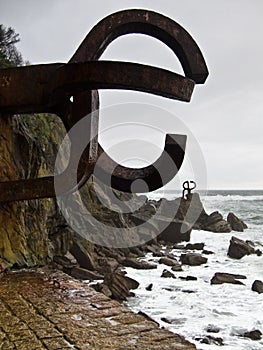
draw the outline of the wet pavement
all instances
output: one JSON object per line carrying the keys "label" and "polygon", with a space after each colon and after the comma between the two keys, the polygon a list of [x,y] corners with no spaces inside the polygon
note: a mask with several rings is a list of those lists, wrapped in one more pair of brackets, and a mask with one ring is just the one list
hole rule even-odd
{"label": "wet pavement", "polygon": [[132,312],[128,308],[96,291],[82,282],[74,279],[60,272],[52,272],[39,270],[8,273],[0,279],[0,350],[7,350],[15,349],[20,350],[48,349],[53,350],[57,349],[106,350],[112,349],[125,350],[137,349],[144,350],[174,350],[193,350],[195,346],[178,336],[166,330],[158,328],[157,324],[147,319],[143,316]]}

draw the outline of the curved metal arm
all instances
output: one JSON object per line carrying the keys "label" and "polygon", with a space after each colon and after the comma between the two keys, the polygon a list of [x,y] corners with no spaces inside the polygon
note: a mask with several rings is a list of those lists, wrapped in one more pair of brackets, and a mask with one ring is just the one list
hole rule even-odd
{"label": "curved metal arm", "polygon": [[51,95],[50,105],[55,104],[51,100],[58,102],[60,98],[62,101],[67,96],[73,95],[86,89],[120,89],[147,92],[153,94],[173,99],[189,102],[195,85],[194,81],[167,70],[141,64],[126,62],[102,61],[89,61],[87,62],[64,65],[57,69],[50,85]]}
{"label": "curved metal arm", "polygon": [[[166,137],[164,150],[158,159],[153,164],[143,168],[131,168],[120,165],[107,155],[107,154],[100,145],[99,150],[100,155],[96,164],[94,171],[94,175],[103,183],[117,190],[125,192],[134,192],[141,193],[153,191],[165,185],[172,180],[179,170],[183,162],[184,158],[186,142],[186,135],[178,135],[168,134]],[[135,180],[143,180],[143,182],[137,182],[133,188],[133,184]]]}
{"label": "curved metal arm", "polygon": [[92,29],[83,41],[69,62],[78,62],[90,60],[98,60],[109,44],[117,38],[127,34],[138,33],[145,34],[160,40],[170,48],[180,60],[186,76],[198,83],[204,83],[208,75],[208,70],[202,54],[197,44],[188,32],[176,22],[165,16],[152,11],[140,9],[126,10],[115,13],[108,16],[103,19],[96,25]]}
{"label": "curved metal arm", "polygon": [[[202,54],[194,40],[179,24],[164,16],[148,10],[128,10],[118,12],[107,17],[97,24],[87,36],[71,59],[68,65],[60,64],[23,67],[5,70],[0,93],[2,108],[5,113],[12,112],[18,113],[29,112],[54,112],[62,119],[67,130],[71,129],[75,124],[85,116],[92,115],[87,126],[87,138],[91,140],[84,152],[78,165],[74,161],[74,145],[71,151],[71,156],[68,168],[56,177],[61,182],[60,193],[76,190],[84,184],[93,172],[98,155],[98,146],[97,139],[89,136],[97,135],[99,100],[98,91],[91,89],[108,88],[122,88],[147,92],[184,101],[190,101],[191,96],[195,83],[204,83],[208,75],[208,71]],[[151,166],[140,169],[127,168],[119,165],[105,154],[99,159],[104,159],[104,164],[98,163],[101,176],[111,176],[110,184],[113,188],[125,191],[131,191],[132,182],[136,179],[146,180],[150,191],[159,188],[169,181],[175,175],[182,163],[184,155],[186,137],[182,135],[169,136],[174,140],[172,142],[167,135],[165,150],[160,158]],[[149,35],[158,39],[172,49],[179,59],[183,67],[186,77],[158,68],[122,62],[89,62],[98,59],[110,43],[118,37],[129,33],[140,33]],[[0,182],[0,202],[49,197],[55,197],[54,184],[54,176],[42,178],[4,182]],[[172,159],[175,165],[173,169],[168,164],[168,155]],[[77,187],[72,177],[77,167]],[[69,99],[70,95],[74,95],[74,104],[70,103]],[[55,95],[50,99],[50,88]],[[22,93],[17,93],[17,83]],[[166,169],[161,174],[157,173],[160,169]]]}

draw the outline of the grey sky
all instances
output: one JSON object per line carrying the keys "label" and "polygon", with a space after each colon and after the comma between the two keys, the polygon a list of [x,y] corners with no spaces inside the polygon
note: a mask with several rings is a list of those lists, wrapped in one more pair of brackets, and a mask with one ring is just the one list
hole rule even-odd
{"label": "grey sky", "polygon": [[[179,126],[175,119],[169,117],[155,118],[131,115],[128,107],[126,116],[112,117],[103,112],[101,118],[101,127],[110,126],[110,119],[117,123],[125,121],[147,123],[171,133],[187,132],[189,128],[199,144],[206,164],[209,188],[263,188],[263,140],[262,136],[263,124],[262,112],[263,108],[262,90],[263,74],[263,46],[262,42],[263,26],[263,0],[160,0],[156,1],[138,0],[116,0],[112,1],[98,0],[45,0],[0,0],[0,22],[7,26],[11,26],[20,34],[21,42],[18,47],[25,59],[29,60],[32,64],[52,62],[67,62],[88,32],[100,19],[113,12],[128,8],[144,8],[156,11],[168,16],[182,25],[194,38],[204,54],[210,74],[206,84],[196,86],[190,103],[183,103],[141,93],[108,91],[101,92],[101,101],[103,108],[115,103],[138,102],[151,104],[161,107],[178,117],[187,127]],[[157,40],[137,35],[131,35],[118,39],[112,43],[103,55],[102,59],[124,60],[135,61],[163,67],[178,72],[182,72],[177,60],[170,50]],[[153,134],[161,148],[162,144],[162,136],[139,127],[134,127],[127,131],[127,125],[123,127],[115,127],[100,137],[105,147],[111,145],[109,138],[122,141],[126,131],[129,138],[133,138],[141,133],[146,140],[153,142]],[[181,172],[181,181],[194,176],[190,170],[196,151],[189,146],[189,158]],[[138,149],[134,148],[135,156],[142,158],[147,157],[146,162],[158,156],[158,151],[148,157],[138,142]],[[125,145],[114,155],[120,159],[125,159]],[[179,184],[171,183],[170,188]]]}

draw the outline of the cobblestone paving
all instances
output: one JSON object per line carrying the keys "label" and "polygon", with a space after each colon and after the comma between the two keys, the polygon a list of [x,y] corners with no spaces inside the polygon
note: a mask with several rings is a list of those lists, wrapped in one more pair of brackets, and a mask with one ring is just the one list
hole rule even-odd
{"label": "cobblestone paving", "polygon": [[135,349],[146,350],[171,350],[175,349],[182,350],[193,350],[195,346],[176,335],[158,327],[155,323],[148,320],[143,316],[134,313],[124,306],[95,291],[83,283],[59,272],[53,273],[47,273],[40,271],[22,271],[4,275],[0,280],[0,350],[7,350],[15,349],[20,350],[48,349],[53,350],[57,349],[106,350],[112,349],[121,350],[130,350]]}

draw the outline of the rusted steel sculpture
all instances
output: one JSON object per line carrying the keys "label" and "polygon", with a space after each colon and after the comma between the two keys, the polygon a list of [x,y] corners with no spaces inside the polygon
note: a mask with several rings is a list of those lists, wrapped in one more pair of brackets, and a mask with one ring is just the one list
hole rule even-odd
{"label": "rusted steel sculpture", "polygon": [[[154,164],[140,169],[128,168],[115,163],[103,150],[98,143],[97,137],[92,139],[91,135],[97,135],[98,131],[99,105],[98,89],[120,89],[142,91],[172,99],[189,102],[195,85],[204,83],[208,75],[208,71],[200,49],[187,31],[174,21],[160,14],[146,10],[125,10],[113,14],[100,21],[90,32],[67,64],[61,63],[28,66],[15,68],[0,69],[0,111],[1,115],[23,113],[54,113],[61,118],[67,130],[71,129],[75,124],[85,116],[91,114],[86,135],[92,140],[87,146],[78,164],[74,160],[74,140],[71,140],[70,160],[67,168],[63,173],[56,175],[57,183],[61,184],[58,194],[54,189],[54,175],[42,178],[0,182],[0,202],[23,200],[50,197],[76,190],[82,186],[92,174],[96,163],[99,157],[100,178],[103,182],[104,176],[111,176],[111,186],[116,189],[129,192],[133,181],[137,179],[143,179],[148,185],[150,191],[154,190],[163,186],[175,176],[183,161],[186,141],[186,135],[166,135],[165,151]],[[160,40],[170,48],[179,59],[184,71],[185,77],[167,70],[150,66],[128,62],[98,61],[101,55],[110,43],[118,37],[131,33],[139,33],[149,35]],[[167,168],[167,175],[164,180],[158,173],[157,168],[166,166],[166,152],[174,160],[176,167],[172,169]],[[74,183],[72,176],[77,165],[78,170],[77,189]]]}

